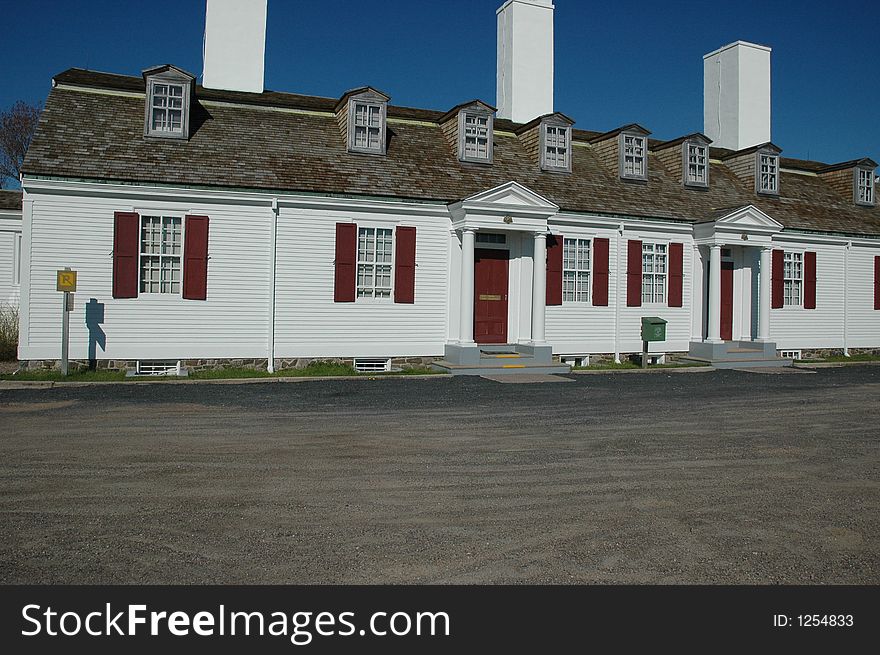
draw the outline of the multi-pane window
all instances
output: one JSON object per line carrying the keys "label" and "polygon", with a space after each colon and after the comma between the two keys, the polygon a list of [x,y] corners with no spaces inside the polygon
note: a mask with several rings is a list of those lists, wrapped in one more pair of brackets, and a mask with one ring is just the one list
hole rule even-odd
{"label": "multi-pane window", "polygon": [[353,121],[354,125],[353,136],[353,144],[355,148],[365,150],[382,151],[382,109],[380,105],[355,102],[353,107],[354,111]]}
{"label": "multi-pane window", "polygon": [[802,253],[792,252],[784,251],[783,268],[784,291],[783,298],[783,306],[800,306],[802,302],[803,272],[803,257]]}
{"label": "multi-pane window", "polygon": [[874,205],[874,174],[873,170],[865,169],[857,169],[858,178],[857,185],[857,201],[859,204],[870,205]]}
{"label": "multi-pane window", "polygon": [[140,275],[140,289],[142,293],[167,293],[176,294],[180,292],[181,276],[181,264],[182,222],[180,217],[143,216],[141,220]]}
{"label": "multi-pane window", "polygon": [[550,169],[554,169],[569,170],[569,142],[570,128],[561,126],[544,125],[544,167]]}
{"label": "multi-pane window", "polygon": [[564,238],[563,243],[563,302],[589,302],[591,251],[591,242],[587,239],[572,239]]}
{"label": "multi-pane window", "polygon": [[385,228],[360,227],[358,237],[357,293],[359,298],[390,298],[392,287],[392,230]]}
{"label": "multi-pane window", "polygon": [[705,186],[708,184],[708,174],[707,147],[699,144],[691,143],[686,143],[686,183],[690,185]]}
{"label": "multi-pane window", "polygon": [[645,147],[646,138],[642,136],[624,134],[622,140],[622,177],[644,179],[646,176],[646,170]]}
{"label": "multi-pane window", "polygon": [[150,126],[151,133],[155,132],[180,134],[183,130],[184,90],[184,85],[157,82],[152,85],[152,92]]}
{"label": "multi-pane window", "polygon": [[667,245],[643,242],[642,249],[643,264],[642,269],[642,303],[664,303],[666,299],[667,265]]}
{"label": "multi-pane window", "polygon": [[762,193],[777,194],[779,187],[779,169],[778,167],[779,159],[776,155],[760,153],[758,157],[758,192]]}
{"label": "multi-pane window", "polygon": [[489,160],[490,156],[490,137],[489,116],[485,115],[464,113],[464,143],[463,154],[465,159],[485,160]]}
{"label": "multi-pane window", "polygon": [[475,239],[477,243],[496,244],[506,244],[506,235],[497,233],[478,232]]}

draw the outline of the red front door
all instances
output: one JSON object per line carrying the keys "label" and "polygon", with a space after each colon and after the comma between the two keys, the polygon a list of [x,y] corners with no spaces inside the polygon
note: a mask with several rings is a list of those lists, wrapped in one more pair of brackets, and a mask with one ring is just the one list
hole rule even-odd
{"label": "red front door", "polygon": [[508,293],[508,275],[509,253],[505,250],[476,249],[475,254],[475,312],[474,337],[476,342],[490,344],[507,343]]}
{"label": "red front door", "polygon": [[727,341],[733,341],[733,300],[734,290],[733,279],[734,263],[730,261],[721,261],[721,304],[720,331],[721,339]]}

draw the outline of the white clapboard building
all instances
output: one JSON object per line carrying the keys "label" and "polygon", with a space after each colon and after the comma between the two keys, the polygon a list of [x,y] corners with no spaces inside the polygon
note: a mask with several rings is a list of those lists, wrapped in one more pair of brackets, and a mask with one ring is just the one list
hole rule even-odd
{"label": "white clapboard building", "polygon": [[8,190],[0,190],[0,311],[4,311],[8,307],[18,307],[21,279],[22,225],[21,207],[22,197],[21,192]]}
{"label": "white clapboard building", "polygon": [[54,271],[68,266],[79,273],[69,349],[73,358],[111,367],[250,365],[277,369],[319,359],[355,360],[362,369],[430,361],[455,372],[480,372],[491,366],[523,367],[502,370],[554,370],[577,359],[618,359],[641,350],[641,317],[654,315],[667,321],[667,339],[651,349],[725,363],[731,359],[777,364],[781,356],[880,349],[880,212],[875,199],[875,162],[868,157],[837,164],[788,159],[770,135],[770,47],[735,42],[704,56],[704,131],[660,141],[638,123],[602,133],[582,129],[553,105],[553,5],[551,0],[508,0],[498,11],[497,107],[475,99],[441,112],[395,106],[386,91],[364,86],[333,99],[262,90],[267,1],[208,0],[203,84],[173,64],[148,68],[139,77],[70,69],[56,76],[24,167],[20,358],[32,364],[59,360],[60,308]]}

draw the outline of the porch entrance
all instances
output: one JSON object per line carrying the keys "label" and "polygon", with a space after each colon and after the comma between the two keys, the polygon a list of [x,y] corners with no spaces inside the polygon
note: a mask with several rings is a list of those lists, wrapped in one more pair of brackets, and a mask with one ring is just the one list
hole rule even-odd
{"label": "porch entrance", "polygon": [[474,299],[474,340],[481,344],[506,344],[508,336],[508,298],[509,250],[476,249],[474,253],[475,260],[474,275],[475,286]]}

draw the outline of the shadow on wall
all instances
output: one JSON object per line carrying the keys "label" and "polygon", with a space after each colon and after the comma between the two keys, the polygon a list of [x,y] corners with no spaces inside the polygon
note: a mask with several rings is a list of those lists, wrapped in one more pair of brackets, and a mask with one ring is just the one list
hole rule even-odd
{"label": "shadow on wall", "polygon": [[97,348],[100,347],[102,351],[106,351],[106,335],[101,326],[105,319],[105,305],[98,302],[96,298],[91,298],[85,306],[85,320],[89,333],[89,343],[88,347],[89,369],[95,371],[97,364]]}

